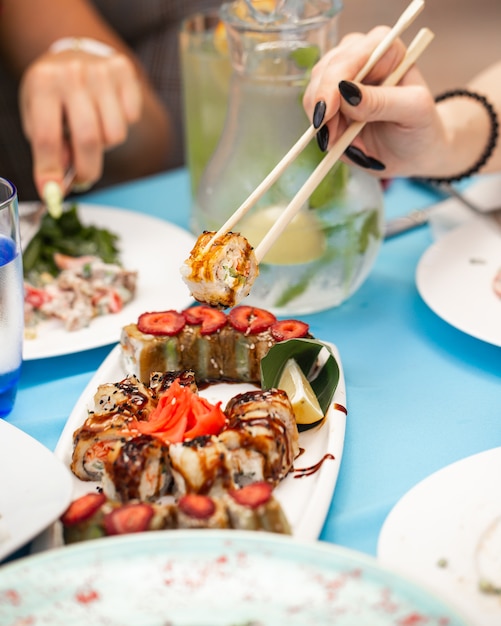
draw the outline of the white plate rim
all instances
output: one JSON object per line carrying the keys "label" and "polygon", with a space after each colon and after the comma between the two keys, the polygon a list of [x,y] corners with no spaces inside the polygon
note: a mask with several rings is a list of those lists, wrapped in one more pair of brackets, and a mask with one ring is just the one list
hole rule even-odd
{"label": "white plate rim", "polygon": [[[334,344],[324,342],[332,351],[339,367],[339,381],[325,420],[319,426],[300,433],[300,446],[306,450],[295,463],[296,468],[310,467],[320,460],[323,455],[329,453],[335,456],[333,460],[327,459],[313,475],[297,479],[291,474],[275,489],[274,493],[288,516],[292,507],[296,511],[301,510],[300,518],[293,526],[293,533],[295,537],[306,539],[317,539],[320,534],[332,500],[342,458],[346,426],[347,409],[345,380],[339,351]],[[71,459],[73,433],[84,421],[87,409],[100,383],[122,380],[126,374],[122,365],[121,348],[118,344],[110,352],[87,385],[73,409],[64,427],[55,449],[56,456],[68,467]],[[50,532],[41,537],[34,550],[62,545],[58,525],[54,525]],[[74,496],[90,491],[95,483],[86,483],[73,476]],[[308,506],[302,506],[297,496],[299,491],[305,494]],[[238,386],[232,385],[235,395],[238,391]],[[314,444],[320,451],[312,450]],[[295,499],[292,503],[290,493]]]}
{"label": "white plate rim", "polygon": [[473,337],[496,346],[501,346],[501,325],[498,321],[501,314],[501,299],[494,293],[492,285],[495,275],[501,268],[501,233],[494,224],[487,220],[473,219],[449,232],[440,238],[425,251],[419,260],[416,271],[416,284],[419,294],[430,309],[448,324]]}
{"label": "white plate rim", "polygon": [[[25,339],[23,346],[23,360],[31,360],[66,355],[115,343],[119,340],[121,328],[126,324],[135,321],[138,315],[147,310],[184,309],[194,302],[180,276],[179,269],[195,242],[195,237],[186,230],[166,220],[133,210],[87,203],[77,203],[78,214],[84,224],[91,224],[108,229],[119,236],[118,246],[124,245],[121,255],[124,266],[130,270],[139,269],[138,284],[136,298],[116,314],[95,318],[87,328],[71,332],[64,331],[61,323],[56,321],[44,322],[39,327],[40,336],[34,339]],[[146,232],[151,238],[143,242],[134,236]],[[168,275],[162,270],[163,266],[168,268]],[[150,254],[153,248],[156,255]],[[172,276],[177,280],[168,280]]]}
{"label": "white plate rim", "polygon": [[[501,467],[501,446],[468,456],[454,462],[435,472],[418,483],[405,494],[391,510],[384,522],[378,538],[377,557],[380,563],[423,586],[433,589],[469,618],[472,626],[494,626],[501,615],[501,605],[498,597],[484,594],[478,590],[478,576],[474,569],[473,554],[482,533],[493,519],[501,514],[501,500],[491,496],[499,490],[498,478]],[[432,517],[424,516],[422,511],[432,511]],[[445,560],[445,567],[438,567],[441,560]]]}
{"label": "white plate rim", "polygon": [[22,547],[56,520],[64,511],[71,501],[72,485],[70,472],[52,452],[35,439],[4,419],[0,419],[0,473],[2,477],[2,485],[0,491],[0,510],[2,529],[7,535],[0,540],[0,561]]}

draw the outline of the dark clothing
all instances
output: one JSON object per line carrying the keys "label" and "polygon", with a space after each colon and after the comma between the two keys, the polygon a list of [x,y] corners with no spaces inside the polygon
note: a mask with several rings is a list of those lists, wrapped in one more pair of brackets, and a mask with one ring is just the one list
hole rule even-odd
{"label": "dark clothing", "polygon": [[[153,85],[172,117],[175,132],[174,161],[172,166],[178,166],[184,163],[179,52],[178,47],[178,34],[181,22],[186,17],[198,11],[206,11],[219,7],[222,2],[213,0],[123,0],[91,0],[107,21],[122,37],[140,59]],[[30,147],[22,132],[17,97],[18,83],[0,66],[0,176],[7,178],[17,186],[20,200],[25,201],[38,199],[32,177],[32,167]]]}

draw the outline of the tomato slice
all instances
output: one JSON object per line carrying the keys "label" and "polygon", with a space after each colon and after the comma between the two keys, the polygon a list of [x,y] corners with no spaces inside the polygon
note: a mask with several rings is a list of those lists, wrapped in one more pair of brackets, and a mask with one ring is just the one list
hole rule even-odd
{"label": "tomato slice", "polygon": [[213,333],[225,326],[227,322],[226,314],[222,311],[206,305],[202,305],[192,307],[182,312],[186,320],[189,325],[201,325],[200,332],[201,335],[208,335]]}
{"label": "tomato slice", "polygon": [[276,322],[276,318],[270,311],[250,306],[242,305],[236,307],[231,310],[228,316],[231,326],[237,330],[246,334],[257,334],[270,328],[272,324]]}
{"label": "tomato slice", "polygon": [[295,338],[302,338],[308,335],[309,329],[309,325],[301,321],[292,319],[288,320],[276,321],[270,328],[270,332],[273,338],[278,342]]}
{"label": "tomato slice", "polygon": [[42,305],[52,300],[52,296],[47,293],[44,289],[37,288],[25,282],[24,287],[24,295],[25,301],[33,307],[33,308],[38,309],[42,307]]}
{"label": "tomato slice", "polygon": [[151,312],[143,313],[138,319],[137,327],[140,331],[147,334],[174,336],[178,334],[185,326],[186,320],[183,314],[173,310],[158,312]]}
{"label": "tomato slice", "polygon": [[107,499],[104,493],[89,493],[77,499],[70,504],[68,508],[61,517],[61,522],[66,526],[71,526],[82,522],[92,517],[103,505]]}

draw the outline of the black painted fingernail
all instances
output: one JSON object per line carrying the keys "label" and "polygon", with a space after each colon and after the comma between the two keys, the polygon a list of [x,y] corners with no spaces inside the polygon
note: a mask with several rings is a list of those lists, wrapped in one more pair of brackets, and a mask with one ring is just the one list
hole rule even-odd
{"label": "black painted fingernail", "polygon": [[345,101],[349,103],[351,106],[355,106],[359,105],[362,99],[362,94],[358,86],[351,82],[343,80],[339,83],[338,87],[341,94]]}
{"label": "black painted fingernail", "polygon": [[371,169],[375,171],[383,171],[387,168],[386,167],[382,162],[377,159],[373,157],[368,156],[367,158],[368,158],[370,165],[370,169]]}
{"label": "black painted fingernail", "polygon": [[345,151],[345,155],[356,164],[363,168],[372,170],[377,171],[382,171],[385,169],[385,165],[380,161],[372,157],[366,155],[363,151],[358,148],[354,146],[349,146]]}
{"label": "black painted fingernail", "polygon": [[327,126],[322,126],[318,131],[316,135],[317,142],[320,149],[323,153],[327,150],[329,139],[329,132]]}
{"label": "black painted fingernail", "polygon": [[324,101],[320,101],[315,104],[313,119],[313,125],[315,129],[318,129],[321,125],[324,119],[325,114],[326,110],[326,104]]}

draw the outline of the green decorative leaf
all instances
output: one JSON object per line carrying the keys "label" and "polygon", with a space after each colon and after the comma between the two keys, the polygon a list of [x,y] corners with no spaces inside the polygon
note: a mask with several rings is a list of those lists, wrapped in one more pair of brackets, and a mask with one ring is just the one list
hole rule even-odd
{"label": "green decorative leaf", "polygon": [[294,358],[309,381],[322,409],[324,416],[330,405],[339,381],[339,366],[330,349],[325,343],[314,339],[289,339],[275,344],[261,361],[261,385],[263,389],[269,389],[277,386],[286,363],[290,358]]}

